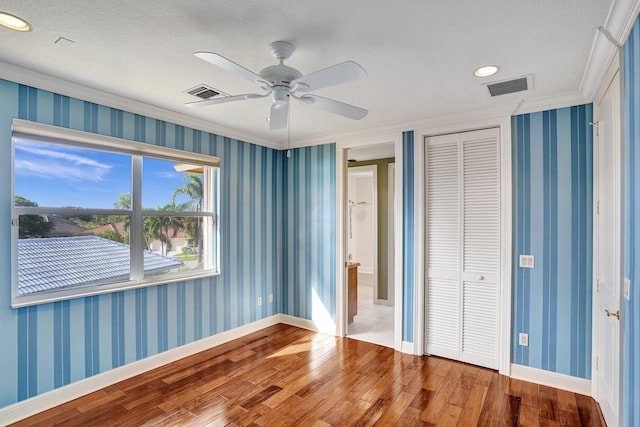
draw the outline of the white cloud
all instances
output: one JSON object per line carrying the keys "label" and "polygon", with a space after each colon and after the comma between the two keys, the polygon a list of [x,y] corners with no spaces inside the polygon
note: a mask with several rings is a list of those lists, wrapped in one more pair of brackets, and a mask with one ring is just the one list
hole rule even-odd
{"label": "white cloud", "polygon": [[70,182],[87,181],[102,181],[112,168],[110,165],[80,154],[80,149],[71,149],[26,141],[17,141],[16,146],[15,173],[24,175],[35,176],[47,179],[58,179]]}
{"label": "white cloud", "polygon": [[161,178],[172,179],[179,178],[181,175],[177,173],[168,171],[157,171],[159,172],[154,172],[153,175],[154,176]]}

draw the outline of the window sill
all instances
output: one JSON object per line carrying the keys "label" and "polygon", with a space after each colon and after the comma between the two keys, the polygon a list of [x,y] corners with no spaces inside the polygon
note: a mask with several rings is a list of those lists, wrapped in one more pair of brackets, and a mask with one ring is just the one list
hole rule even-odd
{"label": "window sill", "polygon": [[13,296],[11,306],[13,309],[29,306],[74,299],[110,293],[160,285],[187,281],[219,276],[220,272],[210,270],[192,274],[186,274],[174,277],[163,277],[143,279],[138,281],[131,281],[72,288],[68,289],[37,293],[20,296]]}

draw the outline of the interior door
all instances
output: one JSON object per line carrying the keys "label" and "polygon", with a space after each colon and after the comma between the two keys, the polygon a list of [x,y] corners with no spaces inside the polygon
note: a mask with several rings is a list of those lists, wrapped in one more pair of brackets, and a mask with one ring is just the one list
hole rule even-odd
{"label": "interior door", "polygon": [[426,253],[427,273],[425,295],[425,332],[426,352],[495,369],[498,367],[498,333],[500,251],[500,218],[499,133],[497,128],[426,138],[426,240]]}
{"label": "interior door", "polygon": [[595,396],[600,405],[608,426],[619,426],[620,352],[620,294],[622,273],[621,250],[621,193],[620,106],[620,90],[619,75],[616,74],[601,102],[594,106],[596,155],[596,211],[595,220],[596,232],[594,273],[595,283],[594,303],[595,329],[594,334],[596,378],[595,385]]}
{"label": "interior door", "polygon": [[462,315],[461,360],[466,362],[497,369],[498,327],[500,224],[500,192],[498,138],[498,129],[490,129],[462,134],[463,195],[462,212],[462,246],[461,250],[462,270]]}
{"label": "interior door", "polygon": [[426,181],[426,262],[427,266],[425,297],[425,333],[426,353],[454,359],[460,359],[460,319],[461,315],[460,300],[460,248],[461,234],[460,227],[461,217],[460,146],[458,133],[427,138],[425,151],[426,159],[425,177]]}

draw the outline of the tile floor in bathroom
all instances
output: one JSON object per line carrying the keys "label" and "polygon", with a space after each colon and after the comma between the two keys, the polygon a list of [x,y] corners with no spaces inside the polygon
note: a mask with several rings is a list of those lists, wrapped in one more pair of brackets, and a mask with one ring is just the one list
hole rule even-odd
{"label": "tile floor in bathroom", "polygon": [[358,313],[354,318],[354,322],[348,326],[348,330],[347,337],[393,348],[394,344],[394,307],[385,305],[373,304],[373,288],[369,286],[358,286]]}

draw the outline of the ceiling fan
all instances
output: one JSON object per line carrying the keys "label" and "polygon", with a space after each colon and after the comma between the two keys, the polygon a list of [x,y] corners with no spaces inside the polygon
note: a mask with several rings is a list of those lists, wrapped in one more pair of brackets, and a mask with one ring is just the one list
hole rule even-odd
{"label": "ceiling fan", "polygon": [[363,67],[352,61],[346,61],[303,76],[301,72],[284,64],[284,60],[290,57],[295,49],[294,45],[285,41],[276,41],[270,44],[271,53],[278,60],[279,64],[266,67],[257,74],[216,53],[208,52],[195,52],[195,56],[220,68],[244,78],[258,85],[265,92],[229,96],[188,103],[184,104],[189,107],[202,107],[243,100],[262,98],[271,95],[272,101],[270,116],[270,128],[273,130],[285,128],[287,124],[290,98],[296,99],[304,105],[313,107],[356,120],[362,119],[368,114],[368,110],[359,107],[316,95],[305,93],[310,91],[366,78],[367,74]]}

